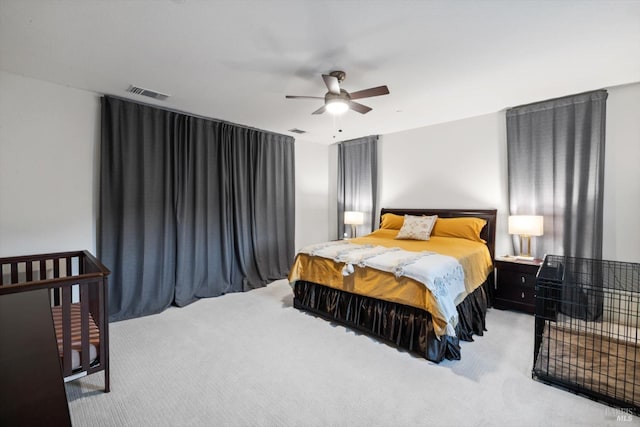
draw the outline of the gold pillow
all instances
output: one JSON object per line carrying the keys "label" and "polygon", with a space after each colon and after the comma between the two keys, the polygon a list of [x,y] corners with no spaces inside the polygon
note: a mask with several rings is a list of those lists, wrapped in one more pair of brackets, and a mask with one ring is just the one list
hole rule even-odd
{"label": "gold pillow", "polygon": [[457,218],[438,218],[431,233],[433,236],[465,238],[466,239],[486,243],[486,241],[480,237],[480,233],[486,223],[486,220],[474,217],[459,217]]}
{"label": "gold pillow", "polygon": [[417,216],[405,215],[402,226],[395,239],[430,240],[431,232],[437,219],[437,215],[431,216]]}
{"label": "gold pillow", "polygon": [[382,219],[380,229],[386,229],[401,230],[404,220],[404,216],[390,213],[386,213],[382,215]]}

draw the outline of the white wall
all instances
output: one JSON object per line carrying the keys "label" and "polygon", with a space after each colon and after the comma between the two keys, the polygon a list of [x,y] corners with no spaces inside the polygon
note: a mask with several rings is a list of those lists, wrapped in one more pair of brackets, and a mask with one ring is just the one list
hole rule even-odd
{"label": "white wall", "polygon": [[[505,112],[497,113],[386,135],[381,140],[381,207],[490,208],[498,208],[498,220],[496,250],[497,255],[514,252],[506,229],[508,202]],[[640,83],[608,88],[606,135],[603,259],[640,262],[640,223],[637,219],[640,211]]]}
{"label": "white wall", "polygon": [[[95,237],[99,132],[99,95],[0,71],[0,256],[79,249],[96,250]],[[506,140],[504,111],[482,116],[381,136],[380,149],[380,207],[498,208],[498,225],[497,254],[511,253],[511,243],[506,231],[507,193]],[[640,222],[636,218],[640,209],[640,84],[608,88],[605,181],[605,207],[604,258],[640,262]],[[296,248],[335,237],[336,157],[335,145],[329,146],[302,141],[296,141]]]}
{"label": "white wall", "polygon": [[640,83],[608,88],[605,163],[605,195],[604,218],[603,259],[640,262],[640,187]]}
{"label": "white wall", "polygon": [[511,253],[510,242],[506,233],[507,192],[506,133],[504,113],[495,113],[387,135],[381,137],[380,152],[380,206],[402,208],[431,208],[498,209],[496,255]]}
{"label": "white wall", "polygon": [[[96,252],[96,221],[98,186],[98,159],[100,112],[99,95],[0,71],[0,256],[4,256],[83,249]],[[329,240],[328,152],[329,146],[302,141],[296,141],[296,249],[308,244]]]}
{"label": "white wall", "polygon": [[95,205],[94,200],[97,165],[95,151],[98,145],[99,101],[98,95],[0,71],[0,256],[4,256],[86,249],[95,253]]}
{"label": "white wall", "polygon": [[328,186],[329,178],[329,147],[325,145],[296,140],[295,148],[296,186],[296,215],[295,240],[296,250],[306,245],[329,240],[329,222],[328,218],[329,206]]}

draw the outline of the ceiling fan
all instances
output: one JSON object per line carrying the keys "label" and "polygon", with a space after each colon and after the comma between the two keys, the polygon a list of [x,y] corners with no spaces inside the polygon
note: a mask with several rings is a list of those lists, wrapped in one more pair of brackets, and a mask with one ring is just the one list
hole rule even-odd
{"label": "ceiling fan", "polygon": [[322,77],[328,90],[324,97],[312,96],[297,96],[287,95],[286,99],[324,99],[325,105],[313,112],[312,114],[321,114],[327,111],[334,114],[340,114],[350,109],[364,115],[373,109],[352,100],[390,94],[386,85],[362,90],[350,93],[345,90],[340,88],[340,84],[345,80],[346,73],[342,71],[332,71],[327,75],[323,73]]}

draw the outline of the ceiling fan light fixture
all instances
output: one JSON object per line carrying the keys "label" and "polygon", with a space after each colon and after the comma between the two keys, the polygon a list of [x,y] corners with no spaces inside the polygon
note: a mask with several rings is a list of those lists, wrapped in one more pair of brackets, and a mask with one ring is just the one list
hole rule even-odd
{"label": "ceiling fan light fixture", "polygon": [[332,114],[341,114],[347,111],[349,107],[346,101],[342,99],[337,98],[335,99],[330,99],[326,101],[326,105],[325,107],[328,112]]}

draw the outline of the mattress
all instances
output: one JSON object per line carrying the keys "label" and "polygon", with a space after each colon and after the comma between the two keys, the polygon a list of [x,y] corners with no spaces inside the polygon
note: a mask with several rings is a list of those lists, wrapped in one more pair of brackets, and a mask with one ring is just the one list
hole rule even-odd
{"label": "mattress", "polygon": [[[81,338],[81,307],[79,303],[75,303],[71,305],[71,365],[73,370],[77,369],[81,367],[81,357],[82,353]],[[89,359],[91,364],[97,359],[100,342],[100,332],[90,312],[89,315]],[[53,306],[52,311],[59,353],[61,358],[63,358],[62,306]]]}

